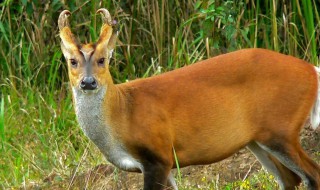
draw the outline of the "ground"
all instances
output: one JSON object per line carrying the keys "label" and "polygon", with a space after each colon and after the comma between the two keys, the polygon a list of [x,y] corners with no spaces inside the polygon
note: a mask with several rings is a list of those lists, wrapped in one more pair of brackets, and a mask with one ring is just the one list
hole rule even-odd
{"label": "ground", "polygon": [[[229,158],[214,164],[202,166],[192,166],[181,169],[181,179],[179,187],[183,189],[240,189],[240,187],[234,187],[228,188],[227,184],[234,181],[243,181],[258,172],[263,172],[260,164],[252,154],[247,149],[243,149]],[[143,183],[142,174],[123,172],[108,164],[101,164],[79,175],[71,176],[68,180],[64,180],[57,182],[57,174],[52,173],[43,180],[43,184],[37,185],[30,185],[28,189],[105,189],[116,190],[125,189],[135,190],[142,189]],[[311,157],[320,165],[320,128],[314,131],[307,127],[301,132],[301,142],[304,148]],[[177,170],[173,170],[177,179],[178,177]],[[257,189],[261,188],[263,184],[258,184]],[[251,187],[246,188],[241,188],[242,189],[251,189]]]}

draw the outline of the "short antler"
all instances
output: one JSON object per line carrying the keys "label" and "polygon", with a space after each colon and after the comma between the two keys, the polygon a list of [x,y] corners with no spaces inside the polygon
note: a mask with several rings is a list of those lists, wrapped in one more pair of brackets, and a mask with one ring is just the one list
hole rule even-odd
{"label": "short antler", "polygon": [[98,12],[95,13],[101,13],[102,15],[102,19],[104,24],[107,24],[111,26],[113,25],[111,16],[108,10],[104,8],[102,8],[96,11]]}
{"label": "short antler", "polygon": [[102,17],[103,25],[102,25],[99,39],[97,43],[98,47],[105,48],[106,46],[108,50],[112,52],[113,47],[114,48],[117,36],[117,33],[115,29],[114,31],[114,27],[117,23],[116,21],[112,21],[112,19],[110,13],[107,9],[103,8],[102,8],[98,10],[97,13],[101,13]]}
{"label": "short antler", "polygon": [[59,30],[61,30],[65,27],[69,27],[68,19],[67,19],[71,14],[72,13],[68,10],[65,10],[61,12],[59,17],[58,22]]}
{"label": "short antler", "polygon": [[71,14],[72,13],[68,10],[65,10],[61,12],[59,17],[58,20],[58,24],[60,32],[60,37],[62,41],[61,45],[65,55],[68,55],[71,51],[79,49],[78,48],[78,43],[71,31],[68,20],[68,18]]}

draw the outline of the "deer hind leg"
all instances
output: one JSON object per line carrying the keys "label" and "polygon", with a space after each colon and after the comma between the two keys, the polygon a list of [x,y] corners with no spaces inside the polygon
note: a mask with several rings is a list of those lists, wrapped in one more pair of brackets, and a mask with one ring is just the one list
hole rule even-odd
{"label": "deer hind leg", "polygon": [[281,190],[294,190],[301,182],[301,181],[300,177],[293,172],[287,168],[271,155],[263,149],[255,142],[251,142],[251,143],[247,145],[247,147],[256,157],[266,170],[274,175],[278,183]]}
{"label": "deer hind leg", "polygon": [[[308,190],[320,190],[320,185],[319,166],[310,159],[303,150],[298,142],[293,143],[289,143],[291,140],[287,140],[278,138],[277,140],[273,140],[270,145],[270,143],[266,144],[258,143],[261,148],[266,151],[279,160],[282,164],[293,172],[300,177],[303,181]],[[291,141],[292,142],[292,138]]]}

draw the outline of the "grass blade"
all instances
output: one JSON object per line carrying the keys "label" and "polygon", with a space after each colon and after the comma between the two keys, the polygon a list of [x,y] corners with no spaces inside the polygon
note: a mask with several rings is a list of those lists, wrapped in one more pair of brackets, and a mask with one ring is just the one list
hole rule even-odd
{"label": "grass blade", "polygon": [[5,135],[4,116],[4,99],[3,94],[1,98],[0,109],[0,130],[1,144],[2,150],[4,149]]}

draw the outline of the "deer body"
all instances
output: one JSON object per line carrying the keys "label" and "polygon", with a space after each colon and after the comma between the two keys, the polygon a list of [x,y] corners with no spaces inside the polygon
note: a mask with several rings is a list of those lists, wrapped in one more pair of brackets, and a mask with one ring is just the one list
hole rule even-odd
{"label": "deer body", "polygon": [[[315,114],[320,108],[314,105],[318,94],[318,74],[313,66],[299,59],[270,51],[261,49],[246,49],[208,59],[195,64],[156,76],[145,79],[139,79],[127,83],[115,85],[108,70],[108,63],[115,41],[115,35],[112,29],[110,14],[107,10],[101,9],[105,23],[102,28],[100,38],[96,44],[79,45],[74,39],[66,22],[67,10],[61,13],[59,19],[60,34],[62,41],[62,49],[69,66],[69,75],[77,118],[80,126],[86,135],[93,141],[108,160],[116,166],[127,171],[143,172],[144,178],[144,189],[163,189],[168,185],[177,188],[170,171],[175,166],[174,151],[176,153],[180,167],[199,164],[207,164],[219,161],[233,154],[243,147],[248,147],[267,170],[274,174],[277,179],[281,189],[294,189],[302,180],[308,189],[316,190],[320,188],[320,167],[306,155],[299,142],[299,132],[313,108]],[[319,115],[314,114],[311,119],[317,127]]]}
{"label": "deer body", "polygon": [[[317,76],[312,66],[294,58],[265,50],[251,49],[234,52],[213,58],[151,78],[138,80],[115,86],[123,90],[122,97],[128,102],[125,109],[129,115],[128,123],[120,127],[119,132],[130,142],[136,137],[138,142],[142,142],[152,150],[156,149],[157,143],[166,145],[168,149],[164,154],[168,154],[173,146],[177,154],[180,166],[209,163],[220,160],[229,156],[258,138],[268,140],[269,133],[282,131],[286,133],[294,129],[287,127],[297,119],[302,123],[294,127],[297,136],[313,105],[317,91]],[[300,93],[288,93],[296,90]],[[284,63],[285,62],[290,63],[290,67]],[[113,120],[118,120],[116,115]]]}

